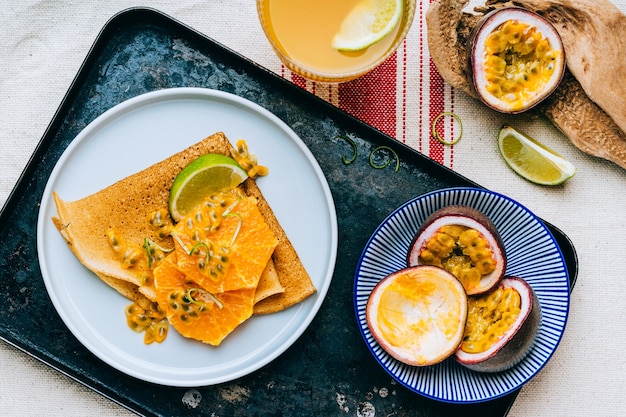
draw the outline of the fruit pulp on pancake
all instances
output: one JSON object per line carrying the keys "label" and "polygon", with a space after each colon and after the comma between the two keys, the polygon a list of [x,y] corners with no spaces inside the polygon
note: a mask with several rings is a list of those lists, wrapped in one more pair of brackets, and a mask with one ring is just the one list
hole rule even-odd
{"label": "fruit pulp on pancake", "polygon": [[194,282],[188,279],[178,268],[176,264],[176,254],[172,254],[155,269],[156,290],[158,303],[166,312],[167,318],[171,324],[182,336],[199,340],[215,346],[219,345],[228,334],[252,315],[255,288],[244,288],[213,295],[204,290]]}
{"label": "fruit pulp on pancake", "polygon": [[216,293],[235,289],[256,287],[259,278],[271,256],[277,242],[258,209],[254,198],[246,197],[238,188],[223,192],[212,194],[175,226],[172,232],[174,237],[179,269],[211,293]]}
{"label": "fruit pulp on pancake", "polygon": [[252,315],[256,289],[260,278],[278,242],[260,214],[254,198],[246,197],[238,188],[211,195],[177,224],[172,231],[176,248],[154,271],[154,282],[159,306],[165,310],[169,321],[183,336],[193,338],[216,346],[240,324]]}

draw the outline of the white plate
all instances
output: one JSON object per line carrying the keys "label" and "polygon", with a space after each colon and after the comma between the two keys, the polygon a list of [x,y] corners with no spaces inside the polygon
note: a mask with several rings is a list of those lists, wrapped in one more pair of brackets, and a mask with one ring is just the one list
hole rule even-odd
{"label": "white plate", "polygon": [[[559,247],[549,230],[534,214],[517,202],[503,195],[486,190],[471,188],[450,188],[429,193],[410,200],[390,214],[375,231],[365,247],[357,268],[354,287],[354,303],[360,330],[369,349],[381,366],[397,380],[411,390],[430,398],[453,403],[470,403],[490,400],[507,394],[519,388],[537,374],[552,356],[560,341],[565,328],[569,306],[569,282],[566,265]],[[542,319],[533,348],[521,362],[509,370],[493,374],[474,372],[463,367],[450,358],[439,364],[427,367],[411,367],[396,360],[380,347],[371,334],[366,321],[365,308],[369,295],[376,284],[390,273],[406,267],[406,254],[415,234],[424,220],[436,210],[454,204],[466,205],[477,209],[485,214],[493,221],[503,240],[507,259],[506,275],[514,275],[526,280],[537,294],[542,312]]]}
{"label": "white plate", "polygon": [[[201,88],[175,88],[144,94],[117,105],[90,123],[67,148],[52,171],[42,198],[37,228],[38,255],[43,279],[55,308],[67,326],[83,345],[103,361],[127,374],[145,381],[172,386],[190,387],[221,383],[251,373],[273,360],[291,346],[306,329],[318,311],[330,285],[335,264],[337,248],[337,223],[335,209],[328,183],[312,154],[297,135],[282,121],[262,107],[235,95]],[[253,317],[229,335],[218,348],[181,337],[172,329],[164,343],[145,345],[141,334],[134,333],[125,323],[124,309],[130,302],[102,282],[81,264],[71,252],[50,219],[57,213],[51,194],[54,190],[65,200],[71,201],[94,193],[118,180],[149,166],[217,131],[223,131],[232,142],[243,137],[262,164],[270,168],[269,176],[258,179],[258,184],[300,256],[318,292],[299,304],[279,313]]]}

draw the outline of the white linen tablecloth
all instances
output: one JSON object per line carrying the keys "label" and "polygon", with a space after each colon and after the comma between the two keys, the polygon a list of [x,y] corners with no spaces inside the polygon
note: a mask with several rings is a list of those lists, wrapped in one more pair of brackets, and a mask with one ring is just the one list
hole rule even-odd
{"label": "white linen tablecloth", "polygon": [[[534,185],[520,178],[508,168],[498,152],[494,133],[508,118],[489,111],[462,93],[455,93],[454,110],[464,121],[463,139],[439,155],[430,150],[418,128],[421,75],[414,71],[419,57],[424,57],[424,13],[427,5],[421,4],[402,52],[405,64],[402,75],[405,119],[402,127],[391,126],[391,134],[487,188],[511,196],[538,215],[563,230],[573,241],[578,253],[580,265],[578,280],[573,293],[566,332],[555,354],[544,369],[523,388],[510,413],[510,417],[563,416],[616,416],[626,409],[625,385],[626,305],[626,257],[622,251],[626,238],[626,171],[613,164],[580,152],[545,119],[522,116],[516,118],[515,125],[559,152],[578,167],[578,173],[564,185],[551,188]],[[277,73],[285,72],[264,37],[256,16],[256,6],[254,0],[221,0],[139,1],[133,4],[120,0],[73,2],[61,0],[0,0],[0,145],[0,204],[4,204],[100,30],[114,14],[130,6],[148,6],[164,12]],[[5,343],[0,343],[0,416],[79,416],[92,415],[125,416],[132,413]],[[337,415],[356,415],[356,410],[342,411],[338,408]],[[626,0],[614,1],[625,12]],[[333,103],[332,93],[324,97]],[[370,116],[374,109],[364,109]]]}

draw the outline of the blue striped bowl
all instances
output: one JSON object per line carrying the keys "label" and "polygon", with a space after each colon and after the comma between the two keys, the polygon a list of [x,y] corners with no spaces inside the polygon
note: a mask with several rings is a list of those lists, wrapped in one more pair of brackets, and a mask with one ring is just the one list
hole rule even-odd
{"label": "blue striped bowl", "polygon": [[[374,232],[363,251],[356,270],[354,286],[354,305],[359,328],[366,344],[377,361],[394,379],[414,392],[433,399],[453,403],[472,403],[491,400],[509,393],[519,388],[537,374],[552,356],[562,337],[567,320],[569,305],[569,281],[565,262],[559,247],[550,231],[533,213],[517,202],[503,195],[479,188],[448,188],[419,196],[407,202],[390,214]],[[422,222],[436,210],[455,203],[476,208],[491,218],[503,239],[507,258],[507,275],[514,275],[525,279],[532,287],[536,293],[542,309],[542,319],[535,343],[531,351],[518,365],[506,371],[492,374],[471,371],[461,366],[451,358],[431,367],[415,367],[403,364],[390,356],[376,342],[370,332],[366,322],[365,308],[369,295],[376,284],[387,275],[406,266],[406,254],[413,237]]]}

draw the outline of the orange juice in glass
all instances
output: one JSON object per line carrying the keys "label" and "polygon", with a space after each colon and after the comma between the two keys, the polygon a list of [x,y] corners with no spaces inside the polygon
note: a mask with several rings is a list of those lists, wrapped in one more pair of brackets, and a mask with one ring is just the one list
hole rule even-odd
{"label": "orange juice in glass", "polygon": [[274,50],[284,64],[291,70],[308,79],[325,82],[342,82],[356,78],[370,71],[380,64],[394,52],[405,37],[412,23],[415,12],[416,0],[402,0],[402,13],[399,21],[392,30],[379,41],[365,48],[354,51],[340,50],[333,46],[333,39],[340,30],[342,23],[354,8],[375,0],[257,0],[257,9],[262,27]]}

